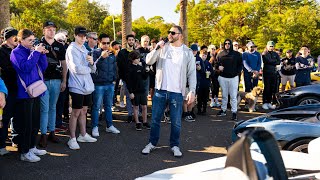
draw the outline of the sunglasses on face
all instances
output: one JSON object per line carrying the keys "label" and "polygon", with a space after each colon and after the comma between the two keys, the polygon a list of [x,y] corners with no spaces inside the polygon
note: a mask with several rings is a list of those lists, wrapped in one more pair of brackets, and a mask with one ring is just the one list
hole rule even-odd
{"label": "sunglasses on face", "polygon": [[230,45],[230,43],[228,42],[224,43],[227,45],[227,44]]}
{"label": "sunglasses on face", "polygon": [[170,34],[174,36],[176,34],[180,34],[182,33],[178,33],[173,31],[168,31],[168,34]]}
{"label": "sunglasses on face", "polygon": [[271,47],[275,47],[273,46],[268,46]]}
{"label": "sunglasses on face", "polygon": [[98,38],[89,37],[96,41]]}
{"label": "sunglasses on face", "polygon": [[102,45],[110,44],[110,42],[101,42]]}

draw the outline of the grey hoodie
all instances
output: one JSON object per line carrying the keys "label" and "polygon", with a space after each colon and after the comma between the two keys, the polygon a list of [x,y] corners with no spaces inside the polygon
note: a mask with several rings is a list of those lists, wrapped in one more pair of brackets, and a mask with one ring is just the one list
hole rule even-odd
{"label": "grey hoodie", "polygon": [[94,90],[94,84],[91,77],[90,73],[95,73],[96,69],[96,65],[90,65],[86,59],[88,52],[84,45],[80,47],[74,42],[72,42],[67,49],[66,54],[66,61],[69,72],[69,79],[68,83],[69,91],[74,93],[86,95],[91,94]]}
{"label": "grey hoodie", "polygon": [[[189,86],[189,90],[195,93],[197,81],[196,80],[196,70],[195,59],[193,55],[192,50],[185,45],[183,43],[183,53],[184,51],[183,57],[184,63],[183,63],[180,76],[182,81],[182,95],[184,96],[185,94],[187,82],[188,81]],[[166,44],[162,49],[158,50],[154,50],[149,53],[146,58],[146,63],[149,65],[156,63],[156,89],[160,90],[161,88],[162,81],[163,77],[163,70],[164,66],[163,59],[168,49],[169,44]]]}

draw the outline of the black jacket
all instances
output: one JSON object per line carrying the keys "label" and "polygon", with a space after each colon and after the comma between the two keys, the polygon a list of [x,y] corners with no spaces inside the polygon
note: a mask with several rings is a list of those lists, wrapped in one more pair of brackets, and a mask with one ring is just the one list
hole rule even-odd
{"label": "black jacket", "polygon": [[224,68],[224,69],[220,74],[220,76],[227,78],[232,78],[239,75],[241,72],[243,67],[242,58],[241,54],[238,52],[233,50],[232,43],[232,41],[228,39],[227,38],[224,42],[224,48],[225,46],[225,42],[228,41],[230,42],[230,49],[228,50],[223,49],[223,51],[218,54],[217,57],[217,66],[223,66]]}
{"label": "black jacket", "polygon": [[118,68],[118,72],[119,78],[123,80],[123,81],[127,83],[128,79],[128,73],[129,63],[130,65],[128,57],[129,53],[130,52],[126,49],[121,49],[118,54],[116,58]]}
{"label": "black jacket", "polygon": [[280,58],[278,54],[276,52],[272,51],[267,51],[269,52],[263,53],[262,57],[264,65],[263,70],[263,74],[266,75],[266,74],[271,75],[275,75],[277,71],[276,70],[276,65],[280,65]]}
{"label": "black jacket", "polygon": [[138,94],[145,93],[146,88],[143,80],[145,80],[147,77],[148,76],[146,72],[146,66],[145,62],[142,61],[142,66],[138,65],[130,64],[129,67],[129,71],[128,78],[127,87],[130,93],[140,93]]}
{"label": "black jacket", "polygon": [[17,75],[15,70],[10,60],[10,56],[12,49],[6,45],[2,45],[1,47],[0,45],[0,61],[1,73],[1,77],[4,81],[8,90],[9,93],[17,93],[17,88],[18,90],[17,83]]}

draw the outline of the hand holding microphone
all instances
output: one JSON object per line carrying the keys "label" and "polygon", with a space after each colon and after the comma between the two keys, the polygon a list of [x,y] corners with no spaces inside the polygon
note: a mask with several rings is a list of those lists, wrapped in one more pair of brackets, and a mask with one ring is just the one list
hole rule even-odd
{"label": "hand holding microphone", "polygon": [[157,43],[155,50],[156,49],[157,50],[164,47],[165,43],[167,43],[169,41],[168,38],[166,38]]}

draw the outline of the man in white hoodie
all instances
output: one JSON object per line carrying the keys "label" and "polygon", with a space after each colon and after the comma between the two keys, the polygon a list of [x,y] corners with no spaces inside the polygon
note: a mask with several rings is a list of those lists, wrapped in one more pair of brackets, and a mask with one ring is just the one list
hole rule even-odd
{"label": "man in white hoodie", "polygon": [[[96,65],[94,64],[93,57],[88,54],[88,50],[85,48],[84,44],[86,40],[86,28],[79,26],[75,28],[75,41],[70,44],[66,52],[66,60],[69,71],[69,78],[68,85],[70,93],[72,100],[72,109],[71,116],[69,122],[70,139],[68,143],[69,148],[74,150],[81,148],[77,142],[95,142],[98,140],[91,137],[86,131],[86,115],[88,107],[92,104],[92,96],[91,94],[94,90],[94,86],[92,78],[90,74],[96,72]],[[80,133],[78,138],[76,139],[75,133],[77,125],[79,119]]]}

